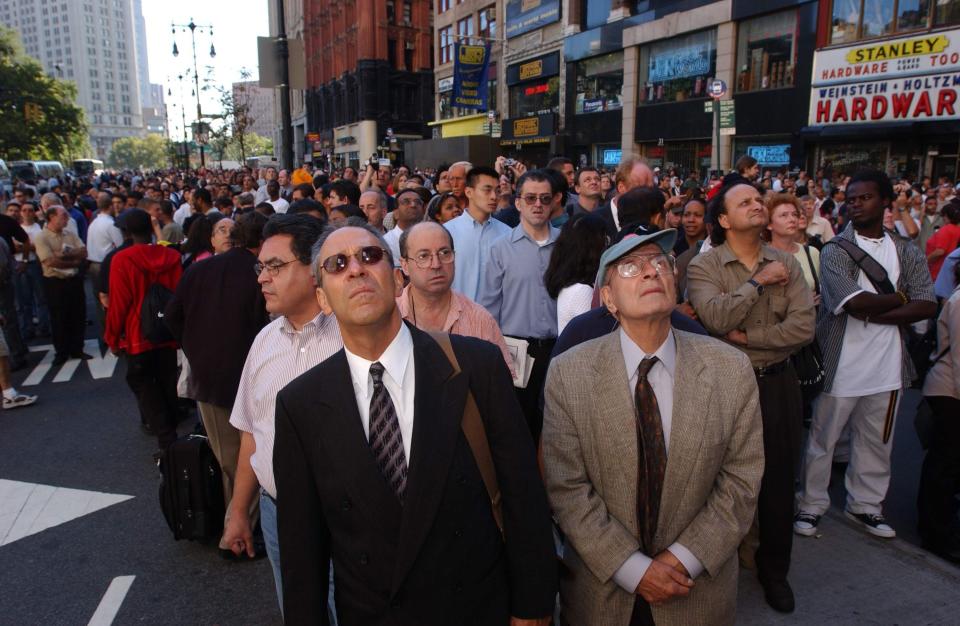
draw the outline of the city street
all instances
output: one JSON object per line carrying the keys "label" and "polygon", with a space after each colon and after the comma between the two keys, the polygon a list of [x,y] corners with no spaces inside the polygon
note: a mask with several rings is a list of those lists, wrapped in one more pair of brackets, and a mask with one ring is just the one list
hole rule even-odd
{"label": "city street", "polygon": [[[0,622],[14,624],[83,624],[96,614],[105,625],[114,613],[116,624],[268,624],[280,622],[268,562],[231,563],[222,560],[213,547],[173,539],[161,515],[157,499],[158,473],[150,459],[156,443],[140,430],[133,398],[125,384],[123,363],[108,356],[85,363],[71,362],[56,371],[43,363],[50,355],[40,349],[32,355],[31,366],[16,374],[15,382],[22,391],[41,395],[37,405],[0,414],[0,583]],[[960,570],[916,548],[913,503],[920,458],[912,423],[915,392],[906,398],[896,434],[894,477],[888,512],[902,539],[889,542],[875,540],[853,528],[836,510],[824,520],[820,538],[796,538],[791,579],[797,594],[797,612],[781,617],[767,607],[752,572],[741,572],[739,623],[753,624],[955,623],[960,603]],[[87,352],[96,353],[96,345],[88,340]],[[184,422],[181,433],[192,427]]]}

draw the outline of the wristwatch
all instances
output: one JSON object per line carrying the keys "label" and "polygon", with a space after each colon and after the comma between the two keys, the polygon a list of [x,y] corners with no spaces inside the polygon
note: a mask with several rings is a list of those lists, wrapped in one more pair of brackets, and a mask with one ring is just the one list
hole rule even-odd
{"label": "wristwatch", "polygon": [[747,281],[747,282],[755,287],[757,291],[758,295],[763,295],[764,290],[764,286],[754,279],[752,278]]}

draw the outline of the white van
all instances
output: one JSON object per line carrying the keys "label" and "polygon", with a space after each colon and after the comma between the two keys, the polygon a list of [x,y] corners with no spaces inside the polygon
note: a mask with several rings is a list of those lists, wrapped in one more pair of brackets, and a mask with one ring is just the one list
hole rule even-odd
{"label": "white van", "polygon": [[64,169],[62,165],[59,161],[33,161],[25,160],[23,161],[14,161],[10,164],[10,168],[13,175],[23,181],[31,180],[43,187],[45,182],[52,178],[58,178],[62,179],[64,176]]}

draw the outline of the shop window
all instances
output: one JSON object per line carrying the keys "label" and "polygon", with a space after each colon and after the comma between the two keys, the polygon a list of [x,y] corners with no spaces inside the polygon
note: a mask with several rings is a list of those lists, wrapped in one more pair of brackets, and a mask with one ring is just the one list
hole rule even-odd
{"label": "shop window", "polygon": [[746,21],[740,24],[739,29],[737,60],[738,73],[737,78],[737,91],[749,91],[773,88],[790,87],[794,86],[797,40],[797,11],[788,11]]}
{"label": "shop window", "polygon": [[960,23],[960,0],[833,0],[832,12],[831,43],[842,43],[923,29],[932,26],[942,26]]}
{"label": "shop window", "polygon": [[674,38],[646,46],[641,49],[640,70],[640,80],[641,92],[639,96],[641,104],[650,104],[706,97],[708,83],[715,74],[716,60],[716,30],[708,30]]}
{"label": "shop window", "polygon": [[452,30],[452,26],[448,26],[441,29],[439,32],[440,64],[444,64],[452,61],[454,52],[454,42]]}
{"label": "shop window", "polygon": [[610,54],[584,59],[576,64],[576,114],[622,109],[623,65],[623,52],[619,51]]}
{"label": "shop window", "polygon": [[547,79],[525,83],[511,87],[509,91],[510,111],[510,117],[523,117],[559,111],[559,78],[555,76]]}

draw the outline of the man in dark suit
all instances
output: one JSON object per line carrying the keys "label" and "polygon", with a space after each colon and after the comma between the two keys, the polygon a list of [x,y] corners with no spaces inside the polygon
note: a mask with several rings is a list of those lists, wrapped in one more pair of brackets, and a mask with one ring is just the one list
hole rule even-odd
{"label": "man in dark suit", "polygon": [[[450,336],[461,371],[457,373],[435,339],[402,321],[394,299],[402,292],[401,276],[382,237],[366,225],[331,226],[315,245],[313,267],[323,312],[336,314],[345,348],[289,384],[277,395],[275,465],[285,621],[289,624],[327,624],[328,567],[332,556],[338,617],[341,624],[493,625],[546,626],[553,611],[558,577],[547,500],[537,470],[535,451],[502,356],[494,345],[473,338]],[[461,424],[468,391],[472,392],[482,418],[502,498],[503,532],[498,529],[488,493]]]}

